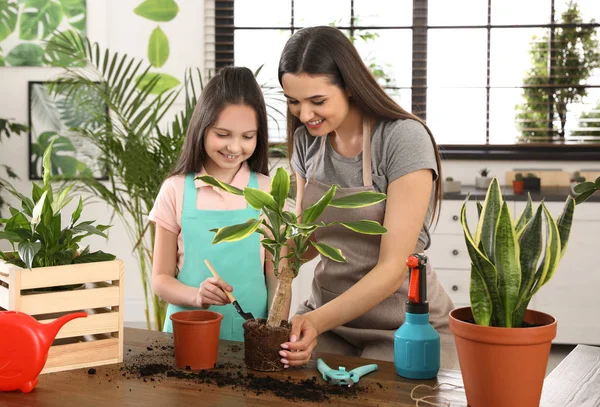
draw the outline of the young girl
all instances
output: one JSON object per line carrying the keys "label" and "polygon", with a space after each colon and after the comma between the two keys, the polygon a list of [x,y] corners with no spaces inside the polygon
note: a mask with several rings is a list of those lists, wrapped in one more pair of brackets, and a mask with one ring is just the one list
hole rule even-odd
{"label": "young girl", "polygon": [[[172,174],[163,184],[149,217],[157,226],[153,260],[152,287],[156,294],[169,303],[163,331],[172,333],[172,324],[169,316],[177,311],[191,309],[211,309],[222,314],[220,337],[228,340],[243,341],[243,320],[229,303],[224,290],[233,292],[245,312],[251,312],[255,318],[266,318],[268,307],[274,295],[277,281],[270,261],[265,262],[265,252],[260,243],[260,236],[256,234],[237,242],[212,244],[214,233],[211,229],[237,224],[259,216],[259,211],[247,205],[244,197],[230,194],[194,178],[207,174],[240,189],[248,187],[269,191],[267,114],[262,92],[251,71],[241,67],[228,67],[221,70],[204,88],[192,116],[178,163]],[[214,278],[204,263],[205,258],[209,260],[223,280]]]}
{"label": "young girl", "polygon": [[[440,194],[441,167],[437,146],[429,130],[421,120],[398,106],[376,82],[350,41],[338,30],[332,27],[310,27],[298,31],[288,41],[282,53],[279,66],[279,79],[288,103],[288,149],[293,150],[291,162],[297,181],[297,213],[311,205],[333,184],[341,186],[335,198],[361,191],[387,192],[386,202],[357,210],[328,208],[317,221],[338,221],[377,220],[388,229],[382,237],[347,232],[341,228],[320,228],[313,237],[318,241],[341,249],[349,261],[342,263],[333,262],[323,256],[315,270],[311,297],[302,305],[293,319],[290,341],[282,344],[281,362],[287,365],[300,365],[307,362],[318,341],[318,350],[391,361],[394,355],[394,333],[404,321],[408,285],[405,261],[411,253],[424,251],[429,245],[428,225],[434,217]],[[441,335],[443,367],[452,368],[454,357],[454,340],[448,328],[448,313],[454,306],[430,267],[426,270],[431,323]]]}

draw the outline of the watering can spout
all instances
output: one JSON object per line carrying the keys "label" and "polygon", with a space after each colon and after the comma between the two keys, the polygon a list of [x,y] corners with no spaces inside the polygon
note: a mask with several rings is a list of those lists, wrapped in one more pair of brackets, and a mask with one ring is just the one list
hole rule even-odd
{"label": "watering can spout", "polygon": [[68,322],[74,319],[83,317],[87,317],[87,312],[78,312],[59,317],[54,321],[50,323],[46,324],[40,324],[42,325],[38,331],[38,334],[44,344],[49,348],[57,335],[60,329]]}

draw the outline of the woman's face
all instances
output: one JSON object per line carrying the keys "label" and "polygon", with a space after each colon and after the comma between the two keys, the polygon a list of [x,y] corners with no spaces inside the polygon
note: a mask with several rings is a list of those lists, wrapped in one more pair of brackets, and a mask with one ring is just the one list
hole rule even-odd
{"label": "woman's face", "polygon": [[298,75],[287,73],[282,76],[282,87],[291,113],[298,118],[306,127],[312,136],[324,136],[339,128],[348,115],[350,107],[347,92],[339,87],[333,84],[327,76],[323,75],[310,76],[304,73]]}

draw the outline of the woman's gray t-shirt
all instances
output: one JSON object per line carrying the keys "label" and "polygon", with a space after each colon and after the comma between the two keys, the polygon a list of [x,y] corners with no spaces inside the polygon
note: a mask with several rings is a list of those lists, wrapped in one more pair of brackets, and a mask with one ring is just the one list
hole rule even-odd
{"label": "woman's gray t-shirt", "polygon": [[[414,120],[378,121],[372,131],[371,138],[372,171],[373,187],[380,192],[387,193],[387,188],[390,183],[402,176],[421,169],[431,169],[433,173],[432,183],[438,178],[435,150],[429,134],[423,125]],[[336,184],[343,188],[363,186],[362,165],[362,152],[355,157],[350,158],[342,156],[334,150],[328,137],[325,143],[325,150],[319,162],[314,170],[314,176],[316,180],[327,185]],[[310,135],[304,125],[296,130],[294,137],[294,147],[291,163],[294,170],[305,179],[311,174],[317,160],[321,137],[315,137]],[[419,238],[422,247],[428,244],[428,231],[424,225]],[[425,224],[428,224],[435,200],[432,196]]]}

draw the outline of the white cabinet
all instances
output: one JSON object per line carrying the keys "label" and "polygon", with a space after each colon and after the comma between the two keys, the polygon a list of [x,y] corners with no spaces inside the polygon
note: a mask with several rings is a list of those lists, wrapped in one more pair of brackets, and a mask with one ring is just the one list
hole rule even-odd
{"label": "white cabinet", "polygon": [[[530,308],[551,314],[558,320],[558,332],[554,343],[587,344],[600,345],[600,266],[598,262],[597,252],[600,248],[600,203],[587,202],[576,207],[573,224],[567,250],[554,276],[533,298],[529,305]],[[452,299],[456,307],[469,306],[470,264],[460,220],[460,211],[463,201],[443,201],[439,223],[432,233],[432,244],[427,253],[429,259],[445,289]],[[474,202],[469,202],[467,216],[469,228],[472,234],[476,231],[477,214]],[[509,201],[509,206],[514,218],[518,217],[525,207],[526,202]],[[556,218],[562,211],[565,202],[546,202],[548,209]],[[540,202],[534,202],[535,209]]]}

